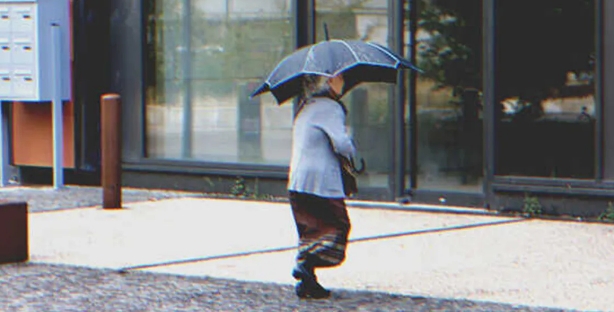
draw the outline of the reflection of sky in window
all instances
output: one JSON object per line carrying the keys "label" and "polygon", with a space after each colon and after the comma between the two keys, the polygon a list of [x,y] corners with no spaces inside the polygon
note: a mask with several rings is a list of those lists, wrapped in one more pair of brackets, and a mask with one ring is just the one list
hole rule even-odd
{"label": "reflection of sky in window", "polygon": [[368,9],[386,9],[388,5],[388,0],[369,0],[365,1],[349,0],[327,0],[323,1],[317,1],[317,10],[324,9],[338,9],[342,7],[355,6],[358,2],[357,8]]}
{"label": "reflection of sky in window", "polygon": [[258,15],[273,16],[277,17],[281,13],[286,13],[283,15],[289,15],[291,8],[291,0],[192,0],[195,8],[203,11],[211,15],[215,15],[224,16],[229,15],[230,17],[237,16],[254,16]]}

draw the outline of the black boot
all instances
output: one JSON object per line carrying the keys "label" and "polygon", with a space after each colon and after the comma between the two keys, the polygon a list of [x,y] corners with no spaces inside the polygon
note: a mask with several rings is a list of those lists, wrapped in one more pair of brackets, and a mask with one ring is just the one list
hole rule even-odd
{"label": "black boot", "polygon": [[306,298],[321,299],[330,297],[330,291],[327,290],[317,282],[317,278],[314,271],[314,268],[303,263],[299,263],[293,270],[292,274],[295,279],[300,280],[295,287],[295,292],[299,298]]}
{"label": "black boot", "polygon": [[302,281],[300,281],[296,284],[295,288],[295,292],[298,297],[302,299],[309,298],[309,294],[305,285]]}

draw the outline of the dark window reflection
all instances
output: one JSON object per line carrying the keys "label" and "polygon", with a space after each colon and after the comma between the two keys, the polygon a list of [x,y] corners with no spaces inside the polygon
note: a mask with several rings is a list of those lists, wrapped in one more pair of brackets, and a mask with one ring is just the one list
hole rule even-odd
{"label": "dark window reflection", "polygon": [[417,1],[418,19],[417,31],[415,35],[417,41],[416,56],[418,64],[426,73],[418,75],[416,86],[418,146],[418,188],[478,192],[482,187],[483,167],[481,90],[482,84],[482,0],[423,0]]}
{"label": "dark window reflection", "polygon": [[496,174],[545,177],[592,178],[594,174],[594,78],[593,74],[595,37],[594,28],[595,0],[514,0],[516,1],[496,1],[496,74],[495,78],[497,106],[496,147]]}

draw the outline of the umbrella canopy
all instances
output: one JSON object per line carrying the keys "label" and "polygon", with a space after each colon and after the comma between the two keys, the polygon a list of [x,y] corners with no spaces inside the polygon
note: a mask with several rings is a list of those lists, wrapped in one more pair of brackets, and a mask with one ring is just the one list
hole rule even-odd
{"label": "umbrella canopy", "polygon": [[300,49],[284,58],[273,70],[263,84],[252,93],[251,97],[270,91],[275,97],[278,103],[281,104],[302,92],[302,76],[307,75],[317,75],[332,77],[342,73],[345,81],[344,93],[363,82],[377,82],[396,83],[398,70],[405,68],[421,71],[404,58],[396,54],[387,48],[377,44],[355,40],[327,40]]}

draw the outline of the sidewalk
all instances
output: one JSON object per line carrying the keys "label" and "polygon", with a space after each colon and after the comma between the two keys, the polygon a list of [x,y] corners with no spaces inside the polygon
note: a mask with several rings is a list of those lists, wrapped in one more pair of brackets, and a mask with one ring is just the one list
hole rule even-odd
{"label": "sidewalk", "polygon": [[[588,223],[533,220],[480,215],[436,213],[359,208],[350,208],[350,217],[353,224],[346,262],[340,267],[317,271],[322,285],[335,289],[378,291],[404,295],[475,300],[542,307],[599,311],[614,310],[614,265],[614,226]],[[29,213],[31,263],[65,264],[130,272],[168,273],[185,276],[205,276],[293,285],[295,281],[290,276],[297,238],[288,204],[278,203],[198,198],[180,198],[126,204],[123,210],[103,210],[97,207]]]}

